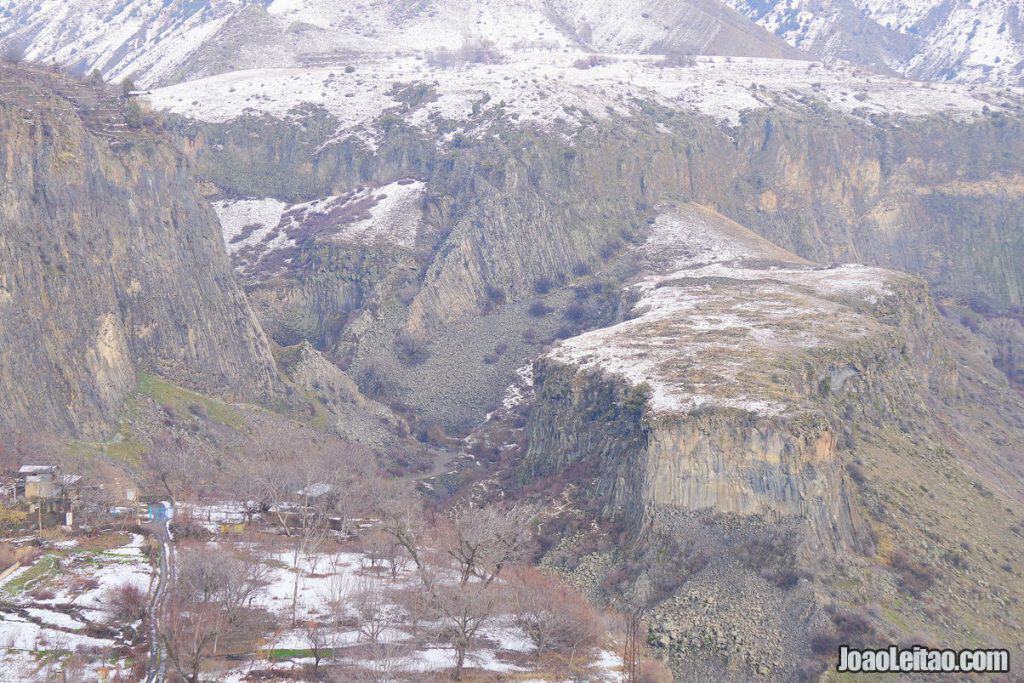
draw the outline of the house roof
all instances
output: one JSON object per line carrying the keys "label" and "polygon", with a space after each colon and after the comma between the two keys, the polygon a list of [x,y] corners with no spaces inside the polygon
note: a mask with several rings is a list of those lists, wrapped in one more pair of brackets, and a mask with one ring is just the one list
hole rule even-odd
{"label": "house roof", "polygon": [[318,498],[328,493],[334,489],[330,484],[322,483],[315,483],[296,492],[300,496],[304,496],[310,498]]}
{"label": "house roof", "polygon": [[57,467],[53,465],[23,465],[18,471],[18,473],[27,475],[34,474],[51,473],[56,471]]}

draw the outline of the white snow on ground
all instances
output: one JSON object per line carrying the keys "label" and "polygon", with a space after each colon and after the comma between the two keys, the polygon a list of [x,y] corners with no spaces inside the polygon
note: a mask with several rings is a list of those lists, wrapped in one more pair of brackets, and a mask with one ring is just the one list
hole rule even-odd
{"label": "white snow on ground", "polygon": [[367,190],[366,195],[374,198],[378,202],[369,210],[369,216],[361,220],[342,226],[335,238],[340,241],[361,242],[365,243],[382,242],[389,243],[412,249],[421,221],[421,206],[425,185],[422,181],[401,181],[387,185],[375,190]]}
{"label": "white snow on ground", "polygon": [[516,369],[516,379],[507,387],[502,400],[502,409],[509,410],[523,402],[527,393],[533,386],[533,369],[532,365],[525,365]]}
{"label": "white snow on ground", "polygon": [[[278,225],[283,214],[288,205],[278,200],[277,199],[249,199],[218,201],[212,202],[221,224],[223,236],[229,253],[233,253],[247,245],[258,243],[264,239],[269,231]],[[260,226],[246,238],[236,240],[247,226]]]}
{"label": "white snow on ground", "polygon": [[588,69],[574,66],[583,55],[524,51],[499,64],[465,64],[452,68],[435,68],[419,57],[366,58],[349,74],[339,67],[263,69],[233,72],[155,90],[150,97],[153,106],[204,121],[225,122],[247,113],[286,118],[297,115],[296,108],[305,103],[322,106],[339,120],[339,131],[362,136],[381,135],[368,129],[387,110],[400,111],[394,84],[416,82],[434,86],[436,98],[403,115],[414,125],[426,126],[434,115],[472,127],[478,112],[501,107],[509,120],[550,126],[561,123],[575,127],[588,120],[632,113],[641,101],[652,102],[670,109],[702,113],[730,125],[738,123],[744,112],[771,107],[807,109],[814,101],[846,114],[864,117],[878,113],[906,116],[946,115],[965,119],[979,114],[986,103],[959,86],[915,83],[866,73],[845,66],[826,68],[810,62],[775,59],[701,57],[689,66],[665,67],[660,57],[644,55],[615,55]]}
{"label": "white snow on ground", "polygon": [[640,248],[648,255],[648,274],[631,286],[635,300],[625,321],[565,340],[549,352],[547,358],[586,371],[597,371],[622,378],[634,386],[646,384],[650,391],[647,407],[654,413],[684,413],[704,407],[734,408],[762,415],[776,415],[788,409],[794,397],[764,379],[765,370],[782,359],[829,346],[838,346],[885,330],[883,325],[871,317],[869,309],[890,296],[894,285],[912,278],[881,269],[853,264],[830,268],[815,267],[723,218],[694,205],[666,210],[655,222],[649,243]]}
{"label": "white snow on ground", "polygon": [[[408,566],[393,580],[388,573],[371,570],[367,556],[361,553],[340,551],[301,556],[297,617],[300,624],[314,619],[326,624],[336,622],[339,616],[357,618],[355,596],[364,589],[389,592],[417,585],[413,570]],[[528,671],[533,646],[523,632],[513,624],[509,616],[500,616],[483,628],[478,635],[480,642],[467,653],[467,666],[499,674],[521,674]],[[420,630],[416,636],[411,625],[401,619],[382,633],[381,640],[396,646],[395,652],[389,656],[391,671],[410,673],[438,672],[450,668],[454,662],[453,650],[440,644],[432,633],[438,624],[419,621]],[[295,574],[291,570],[293,555],[282,550],[263,559],[273,569],[266,578],[267,584],[252,603],[277,615],[282,624],[290,623]],[[342,648],[337,661],[364,666],[374,666],[363,654],[343,651],[347,647],[365,644],[365,639],[349,622],[328,628],[323,640],[333,648]],[[283,626],[260,644],[261,649],[304,650],[310,646],[303,629]],[[606,653],[597,651],[592,680],[611,681],[620,680],[618,670],[622,660],[608,659]],[[251,662],[221,675],[222,680],[242,680],[246,672],[273,666],[266,662]],[[276,666],[296,666],[312,662],[308,657],[298,656]],[[519,657],[520,665],[506,660],[511,657]],[[403,610],[396,606],[397,614],[404,614]]]}
{"label": "white snow on ground", "polygon": [[[101,662],[118,643],[111,639],[85,635],[89,622],[102,622],[105,618],[106,592],[111,588],[131,582],[144,592],[148,591],[153,572],[143,553],[144,537],[133,533],[128,542],[121,546],[103,551],[82,551],[75,540],[51,543],[37,562],[50,562],[56,556],[57,562],[51,571],[42,575],[30,585],[31,592],[42,590],[52,592],[53,597],[43,597],[25,591],[10,597],[15,609],[0,609],[0,671],[18,673],[14,679],[0,676],[0,680],[35,680],[37,666],[36,653],[48,650],[94,650],[108,654],[91,656],[93,663]],[[19,577],[13,575],[4,584],[8,585]],[[23,571],[31,571],[34,563]]]}
{"label": "white snow on ground", "polygon": [[0,641],[7,650],[34,650],[65,649],[74,650],[80,648],[108,648],[112,646],[112,641],[45,627],[32,622],[6,616],[0,622]]}
{"label": "white snow on ground", "polygon": [[[422,220],[421,206],[426,184],[417,180],[401,180],[379,187],[359,187],[344,195],[331,196],[305,203],[287,204],[275,199],[244,199],[215,201],[213,205],[221,223],[224,240],[237,268],[242,271],[259,266],[277,251],[296,249],[300,242],[312,235],[318,240],[345,243],[413,248]],[[283,262],[276,263],[275,268],[285,268],[289,262],[287,256]]]}
{"label": "white snow on ground", "polygon": [[86,627],[85,623],[64,613],[46,609],[29,607],[27,611],[31,616],[41,621],[47,625],[65,629],[80,629]]}

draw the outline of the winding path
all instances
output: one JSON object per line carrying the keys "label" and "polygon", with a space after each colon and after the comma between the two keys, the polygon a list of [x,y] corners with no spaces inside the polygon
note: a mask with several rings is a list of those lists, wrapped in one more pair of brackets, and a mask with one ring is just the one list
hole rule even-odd
{"label": "winding path", "polygon": [[159,620],[166,597],[168,583],[173,580],[175,572],[174,559],[174,550],[169,528],[170,519],[150,522],[145,525],[159,542],[160,551],[159,555],[157,587],[153,594],[150,605],[150,649],[145,683],[160,683],[166,679],[166,658],[159,634]]}

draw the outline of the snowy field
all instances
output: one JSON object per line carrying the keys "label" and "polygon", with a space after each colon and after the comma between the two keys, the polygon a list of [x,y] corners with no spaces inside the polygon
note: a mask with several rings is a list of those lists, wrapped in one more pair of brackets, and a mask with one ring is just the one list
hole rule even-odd
{"label": "snowy field", "polygon": [[[373,567],[367,555],[359,551],[340,550],[300,556],[298,563],[298,599],[295,608],[295,624],[291,626],[296,574],[293,570],[295,557],[290,551],[279,551],[260,557],[270,569],[263,588],[252,604],[273,613],[280,626],[258,643],[262,652],[279,653],[273,660],[263,656],[218,674],[223,681],[243,681],[268,670],[285,671],[310,665],[313,660],[310,651],[313,644],[308,625],[312,622],[323,627],[315,631],[317,642],[334,652],[323,661],[324,666],[348,666],[391,676],[391,680],[416,680],[418,674],[443,672],[453,667],[454,651],[440,640],[435,623],[413,621],[403,607],[398,592],[416,586],[417,577],[409,564],[402,567],[395,578],[382,566]],[[468,652],[466,666],[496,681],[514,673],[519,681],[536,667],[531,643],[507,616],[499,616],[481,630],[477,645]],[[360,623],[358,594],[368,590],[393,598],[392,616],[379,635],[380,647],[371,648],[366,627]],[[620,681],[621,658],[608,650],[591,652],[590,681]]]}
{"label": "snowy field", "polygon": [[140,623],[107,627],[108,591],[129,584],[147,594],[154,576],[153,570],[143,552],[144,538],[137,533],[124,536],[124,542],[113,547],[93,549],[74,540],[44,544],[39,558],[8,576],[0,586],[0,595],[6,604],[0,610],[0,666],[5,671],[3,681],[45,680],[48,664],[78,654],[85,664],[85,673],[95,677],[95,668],[106,662],[112,662],[115,669],[127,669],[127,637]]}

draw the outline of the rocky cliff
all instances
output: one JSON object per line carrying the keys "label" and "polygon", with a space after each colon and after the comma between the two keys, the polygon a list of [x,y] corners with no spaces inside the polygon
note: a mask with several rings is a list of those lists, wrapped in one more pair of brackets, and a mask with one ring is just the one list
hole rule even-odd
{"label": "rocky cliff", "polygon": [[[423,132],[406,124],[424,106],[417,100],[381,123],[388,131],[372,148],[355,137],[335,139],[336,118],[322,109],[300,115],[301,126],[283,126],[271,117],[246,116],[227,123],[180,123],[188,148],[214,197],[270,197],[288,205],[334,197],[412,177],[422,182],[423,193],[414,240],[397,261],[376,246],[353,255],[351,244],[319,242],[312,269],[292,269],[284,278],[251,271],[248,287],[269,330],[283,344],[306,338],[339,362],[355,362],[354,376],[368,365],[382,367],[437,418],[454,421],[481,416],[498,398],[513,369],[527,363],[535,348],[516,345],[494,365],[479,362],[493,347],[534,328],[542,339],[560,327],[525,315],[540,281],[550,281],[555,288],[604,274],[633,241],[644,238],[651,207],[663,201],[696,201],[736,220],[791,251],[823,264],[856,261],[924,275],[939,296],[983,301],[995,311],[1012,311],[1024,297],[1024,273],[1020,268],[1024,234],[1020,120],[1006,112],[979,112],[960,122],[924,117],[853,115],[805,104],[749,112],[732,128],[711,117],[654,106],[646,112],[610,121],[593,120],[576,130],[547,130],[519,123],[494,111],[471,124],[491,131],[480,138],[466,133],[448,145],[433,145]],[[411,370],[387,358],[393,335],[404,327],[434,349],[434,360]],[[477,365],[474,376],[489,375],[483,385],[466,378],[441,397],[431,389],[445,386],[439,358],[447,347],[457,351],[446,367],[464,367],[467,351]],[[366,300],[379,312],[352,311]],[[346,269],[323,267],[326,262],[346,263]]]}
{"label": "rocky cliff", "polygon": [[852,266],[822,269],[777,249],[730,221],[695,205],[668,209],[658,217],[644,247],[648,273],[627,290],[622,323],[567,339],[535,365],[537,402],[522,472],[527,479],[556,473],[584,459],[592,459],[600,473],[599,494],[606,497],[605,514],[626,518],[638,530],[664,507],[762,516],[777,522],[794,516],[806,521],[819,547],[868,549],[871,545],[837,447],[853,404],[879,415],[911,399],[936,371],[935,312],[923,283],[890,271]]}
{"label": "rocky cliff", "polygon": [[106,432],[125,396],[135,387],[137,371],[153,372],[186,386],[238,400],[254,400],[267,395],[278,381],[266,339],[233,278],[213,211],[196,193],[187,160],[162,138],[155,119],[102,88],[37,69],[5,67],[0,72],[0,329],[0,428],[14,430],[39,428],[92,437]]}

